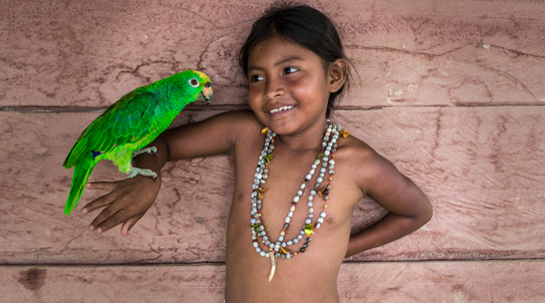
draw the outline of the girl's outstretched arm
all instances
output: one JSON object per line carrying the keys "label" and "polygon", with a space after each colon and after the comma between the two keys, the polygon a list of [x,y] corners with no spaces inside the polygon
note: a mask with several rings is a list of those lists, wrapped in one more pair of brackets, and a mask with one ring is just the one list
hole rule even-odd
{"label": "girl's outstretched arm", "polygon": [[357,173],[359,186],[367,195],[388,210],[387,214],[373,225],[352,236],[349,241],[346,258],[365,250],[380,246],[400,238],[416,230],[429,221],[432,215],[432,207],[429,201],[422,191],[408,178],[399,172],[394,165],[379,155],[367,146],[359,159],[358,167],[362,168]]}
{"label": "girl's outstretched arm", "polygon": [[86,214],[101,207],[105,207],[90,225],[90,229],[104,232],[119,224],[122,224],[121,233],[125,236],[128,231],[147,211],[155,201],[161,185],[161,170],[167,161],[220,154],[226,154],[234,156],[235,148],[235,143],[243,133],[249,122],[256,120],[251,112],[232,112],[219,115],[201,122],[167,130],[149,145],[157,147],[157,155],[142,154],[132,161],[135,167],[152,169],[158,176],[155,181],[148,177],[138,176],[134,178],[113,182],[92,182],[87,187],[91,189],[100,189],[110,191],[105,195],[100,197],[85,205],[81,212]]}

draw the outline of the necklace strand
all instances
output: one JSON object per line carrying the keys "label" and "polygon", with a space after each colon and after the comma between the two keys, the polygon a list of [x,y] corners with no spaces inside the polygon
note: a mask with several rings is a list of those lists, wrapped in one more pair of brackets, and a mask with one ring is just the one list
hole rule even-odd
{"label": "necklace strand", "polygon": [[[335,156],[339,134],[347,138],[348,132],[341,129],[340,125],[334,124],[328,121],[328,126],[323,139],[321,152],[317,156],[308,173],[305,177],[291,203],[292,204],[286,217],[284,225],[276,242],[272,242],[261,220],[261,212],[264,193],[268,190],[265,186],[269,171],[268,166],[273,157],[274,146],[276,134],[267,128],[263,129],[262,134],[265,138],[264,146],[257,165],[253,187],[251,219],[252,237],[253,244],[257,252],[262,256],[271,258],[272,267],[269,282],[272,278],[276,265],[276,258],[289,259],[306,251],[316,230],[319,229],[325,218],[328,205],[328,196],[334,174]],[[309,183],[318,171],[318,175],[314,188],[310,192],[307,199],[308,215],[303,226],[296,237],[290,240],[286,241],[285,237],[295,210]],[[314,198],[317,193],[324,201],[322,212],[314,219],[315,206]],[[299,243],[304,239],[305,242],[298,251],[292,251],[286,247]],[[260,242],[265,248],[261,249]]]}

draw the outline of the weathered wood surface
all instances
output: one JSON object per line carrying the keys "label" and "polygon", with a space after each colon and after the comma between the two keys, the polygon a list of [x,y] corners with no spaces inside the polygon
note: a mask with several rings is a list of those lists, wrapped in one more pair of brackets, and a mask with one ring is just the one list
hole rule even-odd
{"label": "weathered wood surface", "polygon": [[[209,74],[215,84],[215,105],[242,104],[246,100],[245,81],[238,71],[237,52],[252,22],[269,5],[270,1],[209,1],[202,3],[171,1],[109,1],[105,0],[81,2],[62,1],[20,1],[0,0],[3,9],[0,18],[0,106],[105,107],[133,89],[185,69],[199,69]],[[524,0],[510,1],[482,1],[472,0],[450,1],[419,0],[411,1],[308,1],[330,14],[343,33],[347,51],[359,74],[350,96],[341,105],[353,109],[382,106],[496,104],[542,104],[545,100],[545,7],[541,1]]]}
{"label": "weathered wood surface", "polygon": [[[351,260],[519,259],[542,258],[545,254],[545,224],[543,220],[545,189],[545,162],[543,158],[545,139],[545,108],[537,106],[504,107],[424,108],[390,108],[366,111],[338,111],[335,120],[348,127],[352,134],[367,142],[416,182],[429,196],[434,206],[434,218],[417,232],[394,243],[362,253]],[[232,165],[227,157],[208,157],[169,164],[164,170],[164,184],[157,202],[126,238],[121,236],[117,229],[104,234],[86,232],[63,250],[66,243],[85,229],[92,219],[92,215],[83,216],[76,210],[70,218],[63,217],[62,211],[70,184],[72,172],[61,167],[61,163],[78,135],[97,114],[33,114],[1,113],[0,118],[0,156],[3,173],[0,178],[3,195],[0,213],[9,223],[0,233],[0,264],[117,264],[121,263],[220,262],[224,261],[225,229],[232,192]],[[364,200],[357,205],[353,221],[354,230],[358,230],[377,220],[385,212],[372,201]],[[116,180],[124,177],[106,160],[91,176],[91,180]],[[198,120],[216,113],[191,111],[181,118]],[[100,194],[86,189],[81,205]]]}
{"label": "weathered wood surface", "polygon": [[[435,262],[355,263],[343,264],[337,282],[342,303],[379,302],[383,303],[440,302],[491,302],[500,303],[505,302],[530,303],[545,302],[545,290],[542,283],[545,278],[545,261],[489,261],[485,262]],[[225,282],[225,267],[218,265],[189,266],[170,265],[168,266],[48,266],[32,267],[28,266],[0,267],[0,290],[4,303],[27,302],[59,303],[86,302],[222,302]]]}

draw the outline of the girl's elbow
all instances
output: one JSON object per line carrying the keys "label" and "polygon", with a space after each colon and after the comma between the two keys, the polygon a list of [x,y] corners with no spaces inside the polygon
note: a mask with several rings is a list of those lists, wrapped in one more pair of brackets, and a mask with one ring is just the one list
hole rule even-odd
{"label": "girl's elbow", "polygon": [[433,208],[431,204],[427,198],[426,197],[425,205],[421,213],[421,219],[422,225],[426,224],[429,220],[430,221],[433,215]]}

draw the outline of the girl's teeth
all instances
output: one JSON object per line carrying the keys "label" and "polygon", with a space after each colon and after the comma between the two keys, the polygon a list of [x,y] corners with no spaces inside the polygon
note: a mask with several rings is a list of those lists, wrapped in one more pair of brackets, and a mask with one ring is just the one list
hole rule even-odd
{"label": "girl's teeth", "polygon": [[276,113],[282,111],[288,110],[292,108],[294,106],[285,106],[283,107],[279,107],[281,108],[271,110],[270,112],[271,114]]}

